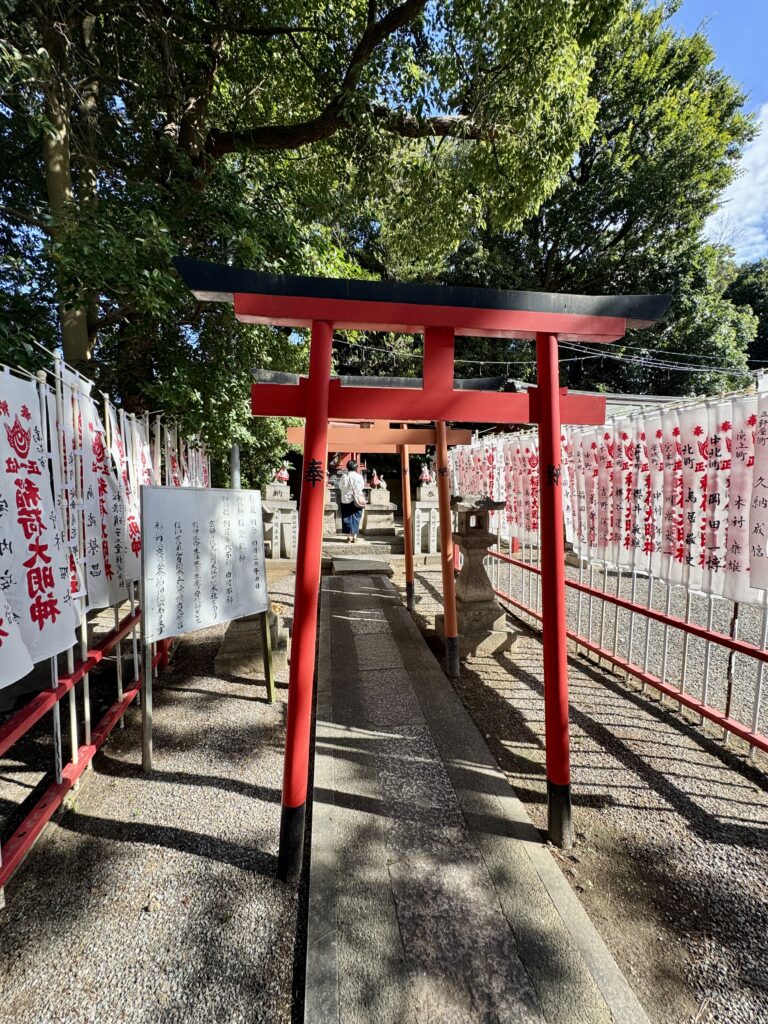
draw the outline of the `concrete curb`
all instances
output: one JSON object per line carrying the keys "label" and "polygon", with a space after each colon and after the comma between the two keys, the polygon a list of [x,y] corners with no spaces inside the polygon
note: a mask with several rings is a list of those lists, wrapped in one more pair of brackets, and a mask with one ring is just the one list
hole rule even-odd
{"label": "concrete curb", "polygon": [[[308,909],[304,1018],[305,1024],[337,1024],[339,1019],[338,990],[335,837],[334,805],[328,800],[313,800]],[[332,703],[330,649],[330,602],[320,600],[316,714],[315,731],[319,722],[332,722]],[[315,753],[313,788],[335,794],[335,782],[332,756],[319,756]]]}

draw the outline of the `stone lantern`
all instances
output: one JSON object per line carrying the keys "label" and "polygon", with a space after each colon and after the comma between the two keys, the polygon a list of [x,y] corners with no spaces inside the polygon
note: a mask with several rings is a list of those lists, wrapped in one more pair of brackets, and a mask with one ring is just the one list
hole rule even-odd
{"label": "stone lantern", "polygon": [[494,545],[496,538],[490,531],[490,512],[505,509],[505,503],[477,495],[453,496],[450,504],[458,519],[452,540],[459,546],[462,556],[462,568],[456,584],[456,600],[461,652],[463,656],[482,656],[492,654],[509,647],[510,638],[506,625],[506,615],[497,602],[484,562],[488,548]]}

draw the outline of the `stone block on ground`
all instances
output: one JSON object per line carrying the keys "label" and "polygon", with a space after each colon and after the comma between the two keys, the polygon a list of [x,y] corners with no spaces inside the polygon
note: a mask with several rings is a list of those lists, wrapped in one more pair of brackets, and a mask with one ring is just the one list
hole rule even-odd
{"label": "stone block on ground", "polygon": [[349,557],[334,557],[332,561],[332,575],[351,575],[360,574],[393,576],[394,571],[388,562],[376,559]]}

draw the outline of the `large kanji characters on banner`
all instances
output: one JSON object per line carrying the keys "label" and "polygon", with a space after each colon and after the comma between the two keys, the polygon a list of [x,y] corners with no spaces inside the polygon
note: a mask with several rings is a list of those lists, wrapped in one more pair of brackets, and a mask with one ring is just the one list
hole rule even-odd
{"label": "large kanji characters on banner", "polygon": [[[584,558],[645,573],[692,590],[741,602],[764,603],[768,586],[768,384],[757,393],[695,402],[610,419],[602,428],[563,427],[561,438],[565,532],[576,552]],[[500,529],[502,537],[519,537],[524,543],[538,543],[538,447],[535,431],[483,439],[451,451],[453,485],[458,492],[484,494],[507,501]]]}
{"label": "large kanji characters on banner", "polygon": [[12,682],[26,674],[32,662],[38,662],[74,644],[76,619],[69,582],[68,552],[62,526],[53,496],[48,466],[48,455],[37,387],[33,382],[20,380],[5,372],[0,378],[0,546],[0,619],[0,683]]}
{"label": "large kanji characters on banner", "polygon": [[[140,577],[141,540],[139,487],[159,483],[145,424],[104,402],[105,413],[92,395],[90,383],[62,367],[56,391],[0,368],[0,687],[22,679],[36,664],[73,646],[83,601],[87,610],[115,605],[127,598],[130,585]],[[209,482],[208,459],[201,443],[178,442],[176,430],[165,430],[170,479],[176,484],[205,488]]]}

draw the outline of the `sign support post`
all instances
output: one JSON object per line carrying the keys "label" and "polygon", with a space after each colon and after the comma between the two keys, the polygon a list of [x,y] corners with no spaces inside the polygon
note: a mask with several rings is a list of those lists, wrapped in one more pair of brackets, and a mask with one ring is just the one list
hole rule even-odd
{"label": "sign support post", "polygon": [[571,812],[565,574],[565,561],[562,506],[563,474],[560,441],[561,423],[557,334],[537,333],[536,340],[539,407],[540,498],[541,546],[542,639],[545,699],[545,730],[548,808],[548,837],[556,846],[570,848],[573,844]]}
{"label": "sign support post", "polygon": [[269,607],[265,612],[258,614],[260,625],[260,632],[268,703],[274,703],[275,691],[275,685],[271,644],[270,623],[269,621],[270,613]]}
{"label": "sign support post", "polygon": [[[141,688],[142,698],[141,702],[142,722],[142,770],[149,773],[152,769],[153,752],[152,741],[152,700],[153,668],[152,645],[146,641],[145,629],[146,605],[146,596],[144,583],[145,577],[145,556],[146,546],[142,543],[142,568],[140,580],[140,605],[142,614],[139,645],[142,653],[143,667],[143,683]],[[141,487],[141,508],[142,522],[145,523],[143,501],[144,487]]]}
{"label": "sign support post", "polygon": [[319,589],[321,568],[323,521],[326,486],[325,465],[327,454],[329,387],[332,353],[333,326],[331,322],[316,320],[312,322],[301,496],[294,610],[294,630],[290,668],[278,870],[281,880],[295,880],[300,874],[305,824]]}

